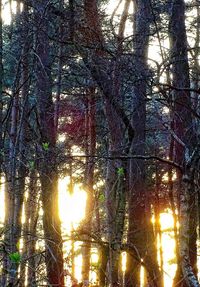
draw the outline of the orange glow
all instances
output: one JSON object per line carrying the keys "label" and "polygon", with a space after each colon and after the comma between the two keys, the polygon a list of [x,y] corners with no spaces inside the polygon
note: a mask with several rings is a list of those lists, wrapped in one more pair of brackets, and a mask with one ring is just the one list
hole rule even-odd
{"label": "orange glow", "polygon": [[162,243],[161,241],[163,254],[164,272],[164,283],[165,287],[169,287],[172,286],[174,276],[175,276],[177,266],[176,265],[175,244],[174,231],[173,233],[174,223],[174,219],[172,214],[169,210],[168,212],[160,214],[160,220],[162,235]]}
{"label": "orange glow", "polygon": [[[85,214],[86,198],[87,200],[86,192],[82,190],[80,185],[74,185],[74,190],[73,194],[69,194],[68,189],[69,181],[69,177],[59,180],[59,195],[60,217],[62,225],[64,239],[66,238],[64,245],[64,251],[65,257],[71,254],[72,243],[70,239],[71,231],[77,228],[83,218],[84,218]],[[164,273],[164,279],[165,287],[169,287],[172,286],[173,278],[175,274],[176,270],[175,242],[173,229],[174,227],[174,221],[172,213],[169,209],[165,212],[160,214],[160,220],[162,235],[161,242],[157,241],[157,245],[158,251],[161,245],[163,253]],[[80,251],[81,249],[82,242],[74,242],[74,249],[75,255],[74,259],[75,271],[75,277],[81,282],[81,277],[82,256]],[[98,253],[97,249],[93,248],[92,251],[91,261],[94,267],[90,274],[90,278],[92,283],[96,282],[97,278],[95,266],[98,266]],[[126,264],[126,254],[124,251],[122,254],[122,264],[121,266],[123,274],[125,272]],[[2,184],[0,188],[0,199],[2,203],[4,200],[4,184]],[[4,207],[0,211],[0,223],[2,226],[4,219]],[[145,269],[141,268],[141,287],[144,287],[144,270]],[[43,240],[37,240],[37,247],[44,247],[44,243]],[[156,223],[154,217],[152,217],[152,224]],[[67,282],[70,284],[71,278],[67,278]],[[20,250],[23,244],[20,240]],[[44,212],[40,209],[40,216]],[[159,262],[161,261],[158,253]],[[4,180],[2,178],[2,183]],[[77,250],[79,252],[76,254]],[[23,220],[24,223],[24,217]]]}

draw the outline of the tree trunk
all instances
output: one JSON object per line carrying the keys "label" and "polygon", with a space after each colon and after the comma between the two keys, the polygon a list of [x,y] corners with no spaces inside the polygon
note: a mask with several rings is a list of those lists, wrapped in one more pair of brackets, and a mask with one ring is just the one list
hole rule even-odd
{"label": "tree trunk", "polygon": [[[124,135],[125,125],[130,125],[123,110],[115,100],[116,82],[116,75],[107,74],[106,68],[109,62],[102,56],[105,52],[101,49],[104,40],[101,32],[98,12],[97,7],[97,3],[95,0],[91,1],[85,0],[84,5],[86,24],[85,34],[84,34],[86,42],[93,50],[91,57],[83,52],[84,62],[90,71],[93,78],[96,82],[103,94],[105,103],[105,114],[107,119],[109,130],[109,155],[114,158],[122,155],[125,151],[125,140]],[[125,194],[126,187],[125,176],[126,178],[125,169],[126,164],[121,159],[110,159],[107,164],[106,187],[106,202],[107,224],[107,230],[109,246],[109,282],[111,287],[118,286],[118,272],[120,256],[120,250],[124,227],[125,207],[126,203]],[[117,98],[117,102],[121,102],[122,98]],[[126,124],[123,123],[126,118]]]}
{"label": "tree trunk", "polygon": [[126,204],[126,162],[123,162],[123,160],[117,158],[124,153],[125,146],[123,132],[123,125],[118,117],[117,113],[115,109],[107,99],[105,102],[105,111],[109,127],[110,135],[109,156],[117,159],[112,159],[108,160],[107,166],[106,185],[106,204],[107,226],[107,230],[109,246],[109,277],[110,283],[112,287],[118,286],[119,282],[118,273],[120,258],[120,251],[124,229],[125,210]]}
{"label": "tree trunk", "polygon": [[16,181],[17,171],[16,167],[17,145],[17,121],[19,114],[18,99],[19,101],[19,94],[17,90],[19,86],[19,80],[20,76],[19,73],[19,69],[20,63],[18,62],[16,74],[16,77],[13,84],[13,100],[11,108],[10,130],[9,149],[9,161],[8,166],[6,170],[6,178],[7,184],[5,192],[6,203],[5,210],[5,225],[7,229],[5,233],[5,239],[8,244],[8,248],[3,265],[4,270],[8,274],[4,276],[2,285],[7,283],[7,279],[9,283],[14,284],[17,277],[17,270],[19,264],[13,263],[12,262],[9,257],[9,254],[16,252],[15,235],[15,217],[14,219],[16,205],[15,202],[15,193],[17,189]]}
{"label": "tree trunk", "polygon": [[180,260],[183,276],[186,286],[191,287],[196,287],[200,285],[196,276],[194,272],[193,266],[191,264],[190,249],[189,243],[190,237],[190,220],[189,215],[191,206],[190,205],[190,195],[194,193],[194,175],[195,169],[200,159],[200,147],[198,144],[198,147],[189,160],[187,160],[184,167],[184,171],[182,179],[182,187],[180,197],[180,254]]}
{"label": "tree trunk", "polygon": [[87,144],[86,151],[86,156],[92,156],[86,159],[85,182],[85,187],[87,194],[86,209],[86,213],[83,227],[86,232],[87,236],[84,236],[85,242],[83,242],[84,245],[82,249],[83,253],[81,254],[83,255],[82,272],[83,286],[89,286],[90,261],[91,255],[90,253],[91,249],[91,244],[89,243],[90,237],[89,237],[92,231],[92,222],[94,210],[94,191],[93,187],[94,183],[94,171],[95,163],[92,157],[95,153],[96,145],[96,135],[95,104],[95,88],[89,88],[86,95],[87,99],[86,98],[87,103],[86,108],[87,109],[86,114],[87,129],[86,146]]}
{"label": "tree trunk", "polygon": [[[158,263],[156,257],[156,239],[153,233],[153,229],[150,222],[151,214],[148,204],[148,198],[146,193],[145,178],[145,165],[143,160],[129,160],[129,183],[128,206],[128,244],[133,245],[137,248],[141,263],[146,261],[147,270],[150,280],[151,286],[162,286],[162,282],[161,273],[159,272]],[[145,155],[145,139],[146,117],[146,86],[148,74],[147,61],[148,45],[150,30],[150,24],[152,19],[150,2],[142,0],[140,0],[135,4],[134,31],[134,40],[133,44],[134,50],[134,54],[133,65],[135,69],[133,88],[132,105],[132,124],[135,134],[131,144],[130,153],[133,154]],[[126,287],[133,287],[140,286],[140,278],[141,264],[128,254],[127,259],[126,277],[125,282]]]}
{"label": "tree trunk", "polygon": [[28,286],[33,286],[36,284],[35,263],[35,258],[36,252],[35,248],[36,242],[36,229],[38,217],[39,207],[39,198],[38,194],[39,189],[37,185],[38,181],[36,169],[34,167],[30,173],[30,180],[27,198],[24,204],[25,214],[25,223],[23,229],[23,255],[22,257],[24,264],[21,265],[20,276],[20,281],[19,286],[23,287],[25,285],[26,273],[26,266],[27,268],[27,282]]}
{"label": "tree trunk", "polygon": [[63,263],[62,240],[58,206],[58,179],[56,159],[56,138],[54,120],[54,107],[52,97],[51,64],[50,66],[50,48],[48,35],[49,27],[49,13],[50,4],[48,0],[43,1],[38,1],[34,4],[36,5],[35,18],[37,24],[36,55],[37,53],[36,66],[36,84],[37,90],[36,90],[38,106],[40,137],[40,145],[39,149],[41,158],[39,166],[40,179],[41,183],[42,202],[44,214],[43,215],[43,222],[46,251],[46,263],[48,283],[54,286],[64,286]]}
{"label": "tree trunk", "polygon": [[2,172],[3,153],[3,122],[2,124],[3,116],[3,80],[4,76],[3,67],[3,46],[2,29],[2,0],[0,0],[0,176]]}
{"label": "tree trunk", "polygon": [[[58,60],[58,70],[57,79],[56,92],[55,107],[54,118],[55,132],[57,135],[59,121],[60,105],[60,97],[62,89],[62,77],[63,55],[63,46],[62,42],[63,32],[63,24],[62,20],[60,20],[59,27],[59,39],[60,41],[58,55],[59,59]],[[64,6],[63,0],[61,0],[59,6],[60,10],[63,10],[63,6]]]}
{"label": "tree trunk", "polygon": [[[172,86],[181,90],[173,90],[174,113],[174,125],[175,159],[177,163],[184,166],[196,143],[196,139],[193,127],[193,124],[191,112],[191,103],[190,92],[186,89],[190,88],[190,82],[187,49],[187,39],[185,23],[185,4],[183,0],[174,0],[172,4],[171,15],[169,26],[171,53],[172,74],[173,78],[172,82]],[[191,266],[191,262],[189,258],[189,243],[195,252],[192,255],[193,272],[191,268],[194,278],[195,278],[194,272],[196,267],[196,231],[196,227],[194,227],[194,221],[196,225],[197,218],[189,222],[189,218],[192,211],[192,206],[188,207],[188,201],[195,203],[195,193],[188,194],[188,188],[183,188],[184,184],[182,174],[177,170],[177,179],[178,185],[177,194],[180,213],[179,222],[180,226],[179,235],[179,251],[180,255],[175,284],[180,284],[186,286],[197,286],[195,285],[190,285],[188,276],[191,276],[187,272]],[[190,226],[192,229],[192,233],[186,235],[190,237],[186,241],[183,234],[186,234],[186,229]],[[188,257],[185,262],[184,256]],[[184,250],[185,249],[185,254],[183,257]],[[196,213],[192,216],[197,216]]]}
{"label": "tree trunk", "polygon": [[106,247],[103,246],[99,248],[99,276],[98,274],[99,280],[99,286],[101,287],[105,287],[107,282],[107,277],[106,275],[108,259],[108,251]]}

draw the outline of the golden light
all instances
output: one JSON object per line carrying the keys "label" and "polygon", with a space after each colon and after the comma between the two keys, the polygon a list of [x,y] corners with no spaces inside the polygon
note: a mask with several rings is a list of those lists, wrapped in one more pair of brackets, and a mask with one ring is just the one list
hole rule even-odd
{"label": "golden light", "polygon": [[[73,230],[77,228],[80,222],[85,216],[85,212],[86,202],[87,196],[85,191],[81,189],[80,185],[74,183],[73,189],[73,193],[70,194],[68,189],[70,181],[70,177],[66,177],[59,180],[58,184],[59,196],[59,213],[62,226],[62,230],[64,238],[69,238]],[[63,250],[65,258],[69,253],[70,255],[73,247],[75,253],[82,248],[82,242],[73,242],[67,239],[64,243]],[[82,278],[81,270],[82,268],[82,256],[83,255],[79,254],[73,257],[74,265],[74,272],[73,276],[80,282]],[[71,280],[73,278],[67,278],[66,283]],[[91,277],[94,278],[94,274],[91,274]],[[68,268],[68,266],[65,267]]]}
{"label": "golden light", "polygon": [[[74,185],[74,189],[72,194],[69,193],[68,188],[70,181],[70,177],[66,177],[59,180],[58,190],[59,188],[59,213],[62,225],[64,235],[70,236],[72,231],[77,228],[80,222],[85,217],[85,211],[87,195],[85,191],[81,189],[81,186],[77,184]],[[158,251],[162,246],[164,270],[164,283],[165,287],[171,287],[176,270],[175,241],[173,227],[174,229],[174,219],[172,214],[169,209],[167,212],[160,214],[160,221],[162,236],[161,241],[157,239],[157,245]],[[75,274],[74,275],[77,280],[81,282],[82,276],[81,272],[82,266],[82,255],[77,253],[74,257]],[[10,25],[11,20],[10,7],[8,1],[9,0],[3,0],[3,6],[2,15],[4,24]],[[64,254],[70,254],[73,243],[74,253],[81,248],[82,242],[73,242],[69,240],[64,243]],[[160,52],[160,46],[154,42],[149,48],[149,58],[153,60],[158,60]],[[106,7],[107,14],[111,15],[118,5],[119,1],[114,0],[110,0]],[[117,9],[116,14],[113,20],[114,22],[119,20],[118,16],[123,12],[125,0],[123,0]],[[91,262],[94,263],[98,263],[98,254],[96,249],[92,249]],[[126,253],[124,251],[122,255],[121,266],[123,274],[126,269]],[[133,33],[133,29],[131,21],[127,21],[127,25],[125,34],[131,35]],[[4,202],[4,188],[3,180],[2,178],[0,189],[0,202]],[[4,208],[0,208],[0,227],[4,220],[5,212]],[[143,267],[141,269],[141,287],[143,287],[145,283],[144,284],[145,271]],[[72,154],[82,154],[82,152],[76,145],[72,149]],[[90,274],[91,281],[96,281],[97,277],[95,271],[91,271]],[[44,242],[41,240],[37,240],[37,248],[44,247]],[[12,12],[16,13],[16,1],[12,1]],[[167,172],[163,177],[164,183],[169,181]],[[163,113],[168,114],[170,110],[166,107],[163,108]],[[65,136],[61,135],[58,140],[61,142],[65,140]],[[131,3],[129,13],[133,15],[133,6]],[[95,184],[98,187],[104,183],[103,181]],[[173,180],[176,180],[176,174],[173,174]],[[166,40],[163,46],[168,47]],[[20,240],[20,248],[24,244]],[[42,208],[40,210],[40,216],[43,213]],[[155,219],[153,217],[151,222],[155,223]],[[160,257],[158,262],[161,262]],[[25,220],[23,217],[23,224]]]}
{"label": "golden light", "polygon": [[145,287],[145,270],[143,266],[141,268],[140,274],[140,278],[141,284],[140,282],[140,287]]}
{"label": "golden light", "polygon": [[76,228],[81,220],[84,218],[85,214],[85,210],[86,200],[87,196],[85,191],[81,190],[80,186],[76,184],[74,186],[74,190],[72,195],[68,191],[68,187],[70,180],[69,176],[64,178],[65,179],[60,179],[59,182],[58,186],[59,192],[59,210],[61,222],[65,231],[70,232],[72,228]]}
{"label": "golden light", "polygon": [[[82,279],[82,273],[81,275],[82,267],[82,256],[81,254],[79,255],[74,258],[75,272],[75,278],[80,282]],[[80,246],[80,242],[76,247],[75,245],[75,250],[77,250]]]}
{"label": "golden light", "polygon": [[[59,211],[63,229],[63,234],[65,239],[65,235],[70,236],[72,230],[77,228],[78,225],[85,215],[86,197],[87,199],[86,192],[81,189],[80,185],[75,184],[73,194],[70,194],[68,190],[69,180],[69,176],[59,180],[59,203],[60,207]],[[160,214],[160,220],[162,236],[161,241],[157,240],[157,245],[158,251],[161,246],[162,248],[163,255],[164,273],[164,286],[167,287],[172,286],[173,279],[175,275],[176,269],[175,241],[174,234],[174,219],[171,210],[167,210],[166,212]],[[81,250],[82,242],[74,242],[73,244],[71,240],[66,240],[64,247],[64,254],[71,254],[72,244],[74,245],[74,254],[75,252],[74,261],[74,275],[78,281],[81,281],[82,275],[81,276],[82,259]],[[90,273],[90,278],[91,282],[96,282],[97,278],[95,267],[98,262],[98,254],[97,249],[93,248],[92,251],[91,262],[93,267]],[[0,199],[2,203],[4,200],[4,180],[3,177],[1,181],[0,192]],[[122,266],[121,264],[122,271],[124,274],[126,263],[126,254],[124,251],[121,258]],[[143,266],[141,269],[141,287],[145,287],[145,279],[144,281],[145,273]],[[4,218],[4,211],[3,207],[0,211],[0,222],[3,222]],[[44,242],[41,240],[37,240],[37,248],[44,247]],[[43,212],[42,207],[40,210],[40,217]],[[153,217],[151,222],[155,223],[155,219]],[[70,282],[71,278],[67,278],[67,282]],[[20,249],[23,244],[20,240]],[[158,254],[159,262],[161,262],[159,256],[159,251]]]}
{"label": "golden light", "polygon": [[173,212],[168,211],[168,212],[160,214],[160,220],[162,235],[161,244],[162,246],[164,270],[164,283],[165,287],[173,286],[172,285],[174,276],[175,276],[176,271],[177,267],[176,262],[175,245],[174,230],[174,219],[172,213]]}
{"label": "golden light", "polygon": [[122,272],[125,272],[126,270],[126,264],[127,256],[126,252],[124,252],[121,254],[122,258]]}
{"label": "golden light", "polygon": [[[169,180],[168,173],[165,173],[162,178],[163,182],[167,183]],[[175,181],[177,177],[176,173],[174,172],[172,176],[172,181]]]}
{"label": "golden light", "polygon": [[163,231],[167,229],[173,229],[174,225],[174,219],[172,214],[170,211],[166,213],[161,213],[160,216],[161,231]]}
{"label": "golden light", "polygon": [[[66,235],[70,236],[72,230],[77,228],[78,225],[85,215],[86,197],[87,199],[86,192],[81,189],[80,185],[75,184],[73,194],[70,194],[68,190],[69,180],[69,176],[59,180],[59,203],[60,209],[59,209],[63,230],[64,237]],[[176,270],[175,242],[173,229],[174,227],[174,219],[171,211],[167,209],[167,212],[160,214],[160,220],[162,235],[161,242],[157,241],[157,245],[158,251],[160,247],[162,247],[164,268],[164,281],[165,287],[172,286],[173,278],[175,274]],[[81,281],[82,277],[81,271],[82,267],[82,256],[79,250],[81,250],[82,242],[74,242],[73,244],[71,240],[66,240],[64,247],[64,254],[71,254],[72,244],[74,245],[74,275],[79,282]],[[90,273],[90,279],[93,283],[97,281],[97,276],[95,266],[97,266],[98,260],[98,254],[97,249],[93,248],[92,250],[91,261],[93,267]],[[126,254],[124,251],[121,258],[122,265],[121,266],[123,274],[126,269]],[[143,267],[141,269],[141,287],[145,287],[145,271]],[[1,184],[0,195],[0,200],[4,202],[4,184]],[[41,240],[37,240],[37,248],[44,247],[44,242]],[[0,221],[3,222],[4,216],[4,210],[0,208]],[[70,282],[71,278],[67,278],[67,282],[71,283]],[[153,217],[151,222],[155,223],[155,219]],[[44,212],[40,209],[40,216]],[[20,242],[20,247],[22,246],[22,242]],[[158,254],[159,257],[159,251]]]}
{"label": "golden light", "polygon": [[97,278],[96,267],[98,265],[99,255],[98,257],[98,252],[97,248],[92,248],[91,257],[91,262],[92,270],[90,272],[90,280],[92,284],[97,282]]}

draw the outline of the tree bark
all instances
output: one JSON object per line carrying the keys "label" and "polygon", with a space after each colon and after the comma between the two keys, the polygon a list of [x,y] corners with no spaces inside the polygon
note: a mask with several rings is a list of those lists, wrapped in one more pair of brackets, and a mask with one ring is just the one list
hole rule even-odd
{"label": "tree bark", "polygon": [[[182,0],[174,0],[172,3],[171,16],[169,26],[170,43],[171,49],[172,80],[173,86],[183,89],[187,89],[181,91],[175,90],[173,91],[174,115],[174,131],[177,138],[174,138],[175,146],[175,159],[177,163],[184,166],[187,162],[188,158],[197,142],[195,136],[191,111],[191,96],[187,88],[190,88],[189,68],[187,50],[187,39],[185,23],[185,2]],[[189,268],[193,274],[193,278],[195,278],[196,254],[192,253],[192,258],[189,258],[189,243],[195,253],[196,247],[196,228],[194,225],[194,221],[189,221],[190,214],[192,212],[192,206],[189,207],[189,201],[195,203],[195,192],[188,193],[189,188],[185,188],[184,177],[180,172],[177,172],[177,179],[178,185],[177,194],[180,214],[179,219],[180,228],[179,233],[179,250],[180,256],[178,264],[178,268],[175,280],[175,284],[180,284],[186,286],[197,286],[195,285],[191,285],[190,278],[191,274],[188,273]],[[192,230],[191,235],[186,231],[190,224]],[[187,240],[183,237],[186,236]],[[191,269],[191,263],[193,264]]]}
{"label": "tree bark", "polygon": [[[108,160],[107,166],[106,185],[106,189],[105,193],[106,197],[107,230],[109,246],[109,277],[110,283],[112,287],[118,286],[118,272],[120,256],[120,250],[124,228],[124,223],[126,200],[126,167],[125,163],[121,160],[116,160]],[[114,157],[123,154],[125,145],[124,141],[123,132],[123,128],[122,124],[118,118],[116,111],[111,105],[109,101],[105,101],[105,111],[109,127],[110,134],[109,155]]]}
{"label": "tree bark", "polygon": [[[156,253],[156,241],[150,221],[151,216],[145,184],[145,164],[143,160],[132,160],[129,161],[129,183],[128,206],[128,236],[127,240],[129,245],[133,245],[137,248],[142,264],[142,260],[146,261],[147,270],[150,280],[151,286],[162,286],[162,281],[161,274],[159,271]],[[130,153],[144,155],[145,153],[145,145],[146,137],[145,133],[146,125],[146,94],[148,75],[147,59],[148,49],[148,45],[150,30],[150,24],[152,20],[151,7],[149,1],[140,0],[135,2],[134,33],[133,45],[134,49],[133,61],[133,65],[135,69],[134,74],[134,78],[132,100],[132,117],[131,122],[135,132],[135,135],[131,144]],[[126,276],[125,282],[126,287],[133,287],[140,286],[140,278],[141,264],[128,254],[127,259]]]}
{"label": "tree bark", "polygon": [[200,149],[199,144],[196,150],[195,150],[190,159],[185,162],[185,168],[182,179],[182,187],[180,197],[180,220],[179,218],[180,224],[180,261],[184,279],[186,286],[191,287],[195,287],[200,285],[196,276],[194,272],[193,266],[191,264],[190,247],[189,243],[190,239],[190,220],[189,215],[191,206],[190,205],[190,195],[194,193],[194,177],[195,167],[197,166],[200,159],[200,152],[199,154]]}
{"label": "tree bark", "polygon": [[3,122],[2,124],[3,116],[3,81],[4,77],[3,64],[3,44],[2,27],[2,0],[0,2],[0,175],[2,171],[3,153]]}
{"label": "tree bark", "polygon": [[[109,75],[106,69],[108,66],[108,62],[103,56],[104,52],[102,48],[104,40],[100,27],[99,17],[97,7],[97,3],[95,0],[91,1],[85,0],[84,4],[86,24],[85,37],[87,43],[92,49],[91,57],[84,53],[83,52],[84,61],[91,73],[92,78],[95,80],[104,97],[105,113],[109,128],[109,154],[112,156],[117,156],[122,155],[125,151],[125,143],[124,132],[125,126],[123,122],[124,118],[127,120],[126,116],[123,110],[116,102],[114,97],[116,89],[116,75]],[[121,160],[108,160],[107,166],[106,185],[106,202],[107,224],[107,231],[109,246],[109,282],[112,287],[118,286],[119,282],[118,273],[120,254],[120,248],[122,240],[124,225],[125,207],[126,203],[125,194],[126,187],[125,174],[125,163]],[[120,98],[116,99],[121,102]]]}
{"label": "tree bark", "polygon": [[[96,145],[96,127],[95,110],[96,112],[95,105],[95,88],[91,87],[93,88],[88,88],[88,91],[86,93],[86,103],[87,101],[86,107],[87,111],[86,112],[87,131],[88,134],[86,138],[86,155],[91,156],[95,155]],[[86,159],[85,182],[85,187],[87,194],[86,209],[86,213],[83,227],[87,234],[91,234],[92,230],[92,222],[94,211],[94,191],[93,187],[94,183],[94,171],[95,163],[93,157]],[[83,242],[84,245],[82,249],[83,253],[81,254],[83,255],[82,272],[83,286],[89,286],[89,281],[91,250],[91,245],[88,236],[85,236],[86,242]]]}
{"label": "tree bark", "polygon": [[39,148],[42,159],[40,161],[39,168],[41,187],[43,211],[44,211],[43,218],[43,224],[45,240],[46,254],[46,263],[48,283],[54,286],[64,286],[63,262],[62,241],[61,230],[58,206],[58,179],[56,159],[56,138],[54,120],[54,107],[52,97],[52,84],[51,75],[50,52],[49,38],[48,37],[50,11],[49,13],[50,4],[48,0],[43,1],[36,1],[35,4],[36,9],[35,12],[35,19],[37,24],[36,55],[37,53],[36,62],[36,85],[37,89],[36,91],[38,106],[40,137],[40,144]]}
{"label": "tree bark", "polygon": [[38,177],[37,172],[35,168],[33,168],[30,173],[28,193],[27,197],[24,204],[25,216],[25,223],[23,229],[23,253],[22,257],[23,263],[20,270],[20,279],[19,286],[23,287],[25,285],[26,273],[26,266],[27,268],[27,282],[28,286],[34,286],[36,283],[36,274],[35,270],[36,266],[35,262],[36,248],[36,230],[38,218],[39,208],[39,189],[37,185],[38,181]]}

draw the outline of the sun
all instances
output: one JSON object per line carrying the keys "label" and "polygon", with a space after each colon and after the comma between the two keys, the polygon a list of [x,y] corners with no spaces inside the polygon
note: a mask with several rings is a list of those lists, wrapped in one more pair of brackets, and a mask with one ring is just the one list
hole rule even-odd
{"label": "sun", "polygon": [[81,189],[80,185],[76,184],[74,185],[74,189],[72,194],[69,193],[68,188],[69,183],[70,179],[69,177],[65,177],[64,179],[60,179],[59,182],[58,186],[59,194],[59,213],[61,222],[64,229],[68,232],[70,232],[72,228],[76,229],[81,220],[84,218],[85,214],[85,209],[87,196],[85,191]]}
{"label": "sun", "polygon": [[161,213],[160,216],[160,222],[162,230],[163,231],[167,229],[171,229],[169,228],[173,229],[174,225],[174,220],[173,216],[171,212],[167,212],[165,213]]}

